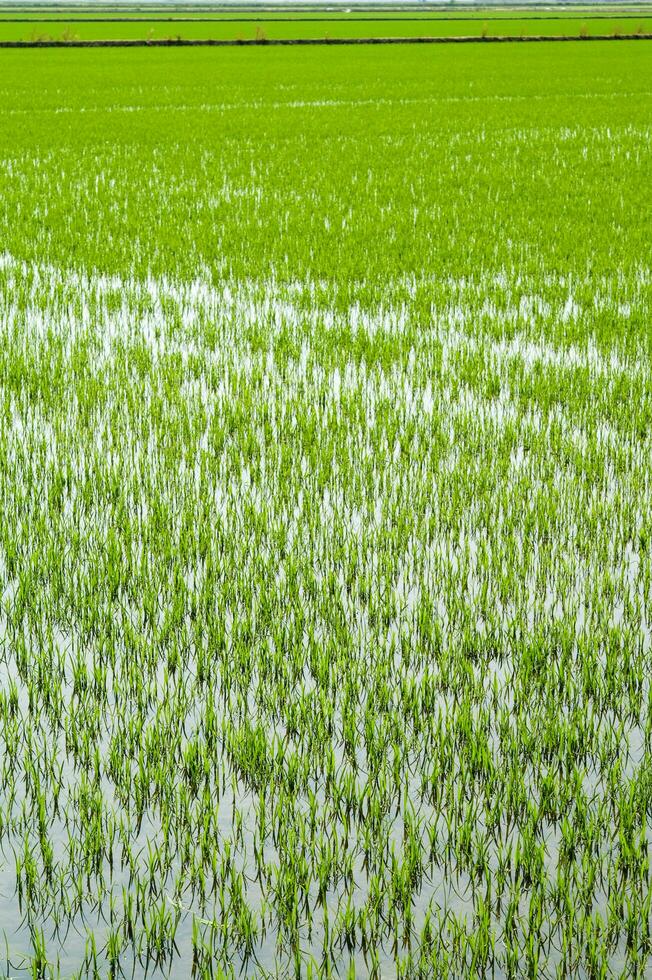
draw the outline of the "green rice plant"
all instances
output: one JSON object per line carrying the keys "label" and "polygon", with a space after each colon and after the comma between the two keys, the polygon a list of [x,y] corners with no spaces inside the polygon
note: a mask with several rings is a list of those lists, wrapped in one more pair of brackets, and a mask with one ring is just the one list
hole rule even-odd
{"label": "green rice plant", "polygon": [[5,52],[0,134],[0,232],[0,844],[7,976],[471,976],[644,975],[649,966],[652,715],[650,692],[652,346],[650,337],[648,60],[642,45],[614,44],[293,49],[111,51]]}

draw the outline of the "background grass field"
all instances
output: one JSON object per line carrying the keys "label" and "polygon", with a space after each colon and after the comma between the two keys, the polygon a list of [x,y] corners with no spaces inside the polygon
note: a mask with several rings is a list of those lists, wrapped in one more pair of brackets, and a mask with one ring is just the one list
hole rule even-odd
{"label": "background grass field", "polygon": [[79,39],[83,40],[176,38],[199,39],[308,38],[474,36],[569,35],[652,33],[652,18],[639,17],[631,19],[613,18],[592,19],[590,15],[581,19],[493,19],[489,13],[484,20],[452,21],[444,20],[342,21],[328,19],[299,22],[290,19],[282,21],[249,20],[237,22],[163,23],[154,20],[146,23],[84,23],[72,21],[64,24],[41,22],[0,23],[0,40]]}
{"label": "background grass field", "polygon": [[191,8],[175,10],[154,9],[149,18],[146,10],[135,11],[127,8],[112,12],[83,7],[71,10],[56,7],[40,17],[38,12],[26,12],[0,6],[0,40],[69,39],[94,40],[180,37],[186,39],[290,38],[494,35],[574,35],[652,33],[652,20],[647,7],[639,10],[603,8],[563,9],[558,13],[548,9],[516,10],[511,9],[404,11],[390,7],[374,11],[343,8],[327,12],[313,8],[289,10],[279,8],[263,13],[223,9],[203,11]]}

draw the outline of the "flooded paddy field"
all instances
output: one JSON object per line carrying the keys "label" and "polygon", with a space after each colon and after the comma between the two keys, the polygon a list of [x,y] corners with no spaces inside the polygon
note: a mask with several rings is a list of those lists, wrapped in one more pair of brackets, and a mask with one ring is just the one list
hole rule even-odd
{"label": "flooded paddy field", "polygon": [[643,976],[650,967],[652,768],[651,632],[652,593],[652,277],[650,252],[652,67],[645,42],[464,49],[25,51],[3,53],[0,102],[0,967],[6,976]]}

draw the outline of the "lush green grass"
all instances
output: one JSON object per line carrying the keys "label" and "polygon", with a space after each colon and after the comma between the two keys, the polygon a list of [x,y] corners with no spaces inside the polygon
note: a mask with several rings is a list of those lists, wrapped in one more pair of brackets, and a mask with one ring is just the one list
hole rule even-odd
{"label": "lush green grass", "polygon": [[652,33],[652,17],[593,17],[590,13],[583,17],[498,17],[488,13],[483,17],[460,19],[394,17],[385,19],[331,17],[296,19],[289,18],[198,21],[163,21],[153,18],[149,21],[82,22],[72,19],[68,22],[27,20],[0,23],[0,40],[71,39],[135,39],[177,37],[185,39],[201,38],[218,39],[285,38],[396,37],[483,35],[515,36],[530,35],[575,35]]}
{"label": "lush green grass", "polygon": [[649,822],[652,817],[652,704],[650,693],[652,362],[650,94],[652,66],[645,44],[617,44],[410,49],[47,51],[3,52],[0,85],[0,563],[0,917],[13,976],[106,975],[120,966],[128,975],[250,974],[416,976],[555,975],[642,975],[650,962]]}

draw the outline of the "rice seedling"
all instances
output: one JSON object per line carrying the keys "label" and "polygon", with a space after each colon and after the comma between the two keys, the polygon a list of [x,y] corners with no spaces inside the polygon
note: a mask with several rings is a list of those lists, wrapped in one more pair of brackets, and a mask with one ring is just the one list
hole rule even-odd
{"label": "rice seedling", "polygon": [[650,967],[652,475],[652,279],[646,216],[650,208],[650,63],[642,43],[409,50],[189,50],[8,52],[4,62],[0,137],[0,608],[0,908],[7,976],[327,976],[644,975]]}

